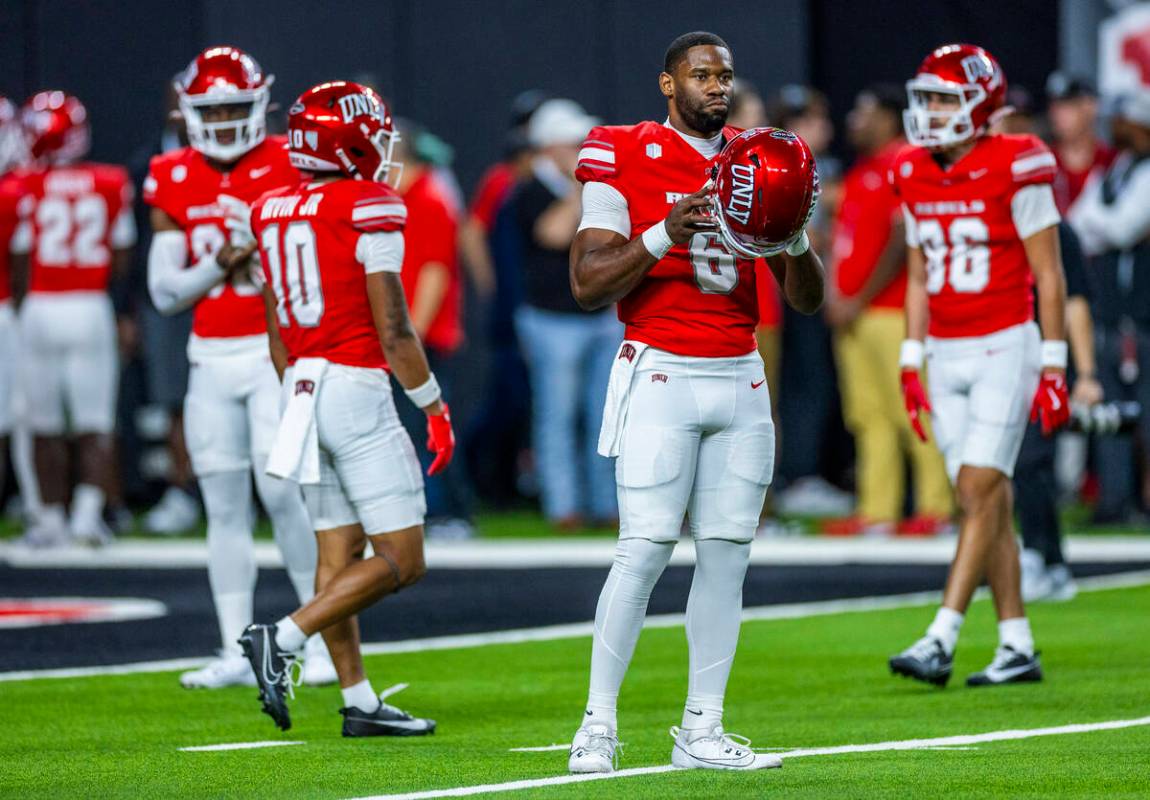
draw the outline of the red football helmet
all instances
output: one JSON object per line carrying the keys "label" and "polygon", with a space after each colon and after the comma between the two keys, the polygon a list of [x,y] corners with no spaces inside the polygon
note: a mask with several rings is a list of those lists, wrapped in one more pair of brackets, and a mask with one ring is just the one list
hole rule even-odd
{"label": "red football helmet", "polygon": [[31,97],[22,109],[21,119],[27,138],[32,158],[41,163],[58,165],[76,162],[86,155],[90,146],[90,132],[86,109],[78,98],[58,90],[39,92]]}
{"label": "red football helmet", "polygon": [[302,94],[288,111],[289,159],[297,169],[307,172],[340,172],[349,177],[385,183],[394,164],[392,160],[393,146],[400,138],[386,104],[374,90],[353,82],[333,81],[318,85]]}
{"label": "red football helmet", "polygon": [[756,128],[745,131],[727,143],[712,170],[713,183],[712,208],[723,242],[729,250],[747,258],[756,258],[778,254],[800,237],[816,206],[820,190],[819,179],[814,157],[806,143],[793,132],[775,128]]}
{"label": "red football helmet", "polygon": [[[983,48],[967,44],[948,44],[935,50],[924,59],[915,77],[906,83],[909,106],[903,115],[908,140],[913,144],[933,148],[948,147],[968,140],[980,134],[1004,106],[1007,87],[1005,75],[996,60]],[[930,109],[931,95],[950,95],[958,102],[949,107]]]}
{"label": "red football helmet", "polygon": [[[198,55],[174,81],[191,146],[208,157],[227,163],[237,160],[264,140],[266,133],[266,113],[274,76],[266,74],[253,58],[238,48],[224,46],[209,48]],[[246,115],[237,119],[209,121],[203,116],[206,109],[228,105],[246,106]]]}
{"label": "red football helmet", "polygon": [[6,97],[0,94],[0,176],[26,162],[28,156],[25,132],[20,120],[18,108]]}

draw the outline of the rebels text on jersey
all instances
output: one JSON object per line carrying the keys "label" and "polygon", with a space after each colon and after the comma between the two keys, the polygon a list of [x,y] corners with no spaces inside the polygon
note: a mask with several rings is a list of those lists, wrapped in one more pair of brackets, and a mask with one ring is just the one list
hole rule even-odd
{"label": "rebels text on jersey", "polygon": [[105,292],[110,279],[113,250],[131,247],[135,245],[135,227],[131,212],[133,192],[130,176],[122,167],[95,163],[82,163],[68,166],[18,172],[11,179],[18,182],[21,199],[19,205],[20,228],[14,238],[22,243],[13,247],[29,255],[29,292]]}
{"label": "rebels text on jersey", "polygon": [[[675,245],[618,304],[618,316],[626,325],[626,337],[678,355],[698,357],[740,357],[755,349],[754,330],[759,317],[755,280],[755,261],[732,256],[722,244],[717,231],[698,231],[687,243]],[[704,157],[671,127],[652,121],[630,126],[605,126],[592,129],[581,149],[575,177],[582,183],[605,183],[617,190],[626,200],[630,221],[630,239],[639,236],[649,227],[662,222],[678,199],[697,191],[708,179],[715,160]],[[728,127],[722,132],[728,141],[741,131]]]}
{"label": "rebels text on jersey", "polygon": [[280,333],[292,364],[301,357],[321,358],[336,364],[372,368],[386,368],[386,362],[365,289],[365,273],[377,271],[399,271],[403,256],[402,249],[390,251],[382,267],[376,260],[372,236],[379,233],[400,236],[407,217],[402,199],[385,184],[343,178],[334,182],[305,184],[272,191],[260,198],[252,209],[251,224],[260,249],[264,279],[275,293]]}
{"label": "rebels text on jersey", "polygon": [[929,335],[942,338],[981,336],[1026,322],[1033,318],[1033,280],[1023,241],[1036,233],[1060,221],[1050,186],[1056,175],[1055,157],[1039,139],[1031,135],[993,135],[980,138],[965,156],[945,171],[923,147],[906,147],[895,160],[890,178],[907,216],[907,244],[921,248],[926,260],[926,287],[929,299]]}
{"label": "rebels text on jersey", "polygon": [[[230,195],[250,205],[268,190],[298,184],[300,175],[290,164],[285,148],[286,138],[273,136],[267,138],[224,171],[214,168],[202,154],[188,146],[153,158],[143,192],[144,201],[168,214],[182,229],[187,237],[190,266],[205,256],[213,256],[229,240],[223,210],[218,203],[219,195]],[[263,304],[258,287],[242,279],[216,286],[195,305],[192,333],[205,339],[258,335],[267,332]]]}

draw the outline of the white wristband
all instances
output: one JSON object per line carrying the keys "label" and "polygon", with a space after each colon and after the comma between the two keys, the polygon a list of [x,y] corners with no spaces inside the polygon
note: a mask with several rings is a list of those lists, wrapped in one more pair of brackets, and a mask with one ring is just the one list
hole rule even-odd
{"label": "white wristband", "polygon": [[1068,346],[1066,341],[1058,340],[1043,340],[1041,348],[1041,367],[1048,368],[1066,369],[1068,364]]}
{"label": "white wristband", "polygon": [[656,259],[662,259],[675,244],[666,231],[665,220],[649,227],[641,236],[645,249]]}
{"label": "white wristband", "polygon": [[806,231],[804,230],[799,238],[786,247],[785,252],[789,255],[793,257],[801,256],[809,250],[810,244]]}
{"label": "white wristband", "polygon": [[405,389],[405,393],[411,402],[417,407],[421,409],[431,405],[440,399],[442,395],[440,387],[434,374],[432,373],[424,384],[412,389]]}
{"label": "white wristband", "polygon": [[900,350],[899,363],[900,367],[906,369],[913,369],[917,370],[922,368],[925,354],[925,350],[923,342],[911,339],[907,339],[902,342]]}

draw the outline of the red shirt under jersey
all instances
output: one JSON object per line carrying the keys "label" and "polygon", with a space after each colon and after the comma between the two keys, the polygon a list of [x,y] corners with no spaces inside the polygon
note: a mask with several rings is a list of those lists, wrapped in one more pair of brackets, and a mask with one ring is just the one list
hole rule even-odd
{"label": "red shirt under jersey", "polygon": [[[214,168],[202,154],[188,146],[153,158],[143,192],[145,202],[168,214],[184,231],[188,240],[189,267],[205,256],[214,255],[228,240],[223,210],[216,201],[220,195],[231,195],[250,205],[268,190],[298,184],[301,175],[289,164],[285,137],[269,137],[223,171]],[[193,334],[205,338],[224,338],[258,335],[266,332],[263,302],[258,288],[245,279],[238,278],[229,283],[220,283],[196,303],[193,315]]]}
{"label": "red shirt under jersey", "polygon": [[1053,155],[1039,139],[1031,135],[993,135],[980,138],[970,152],[945,171],[924,147],[906,147],[896,158],[890,177],[897,194],[912,218],[907,241],[921,247],[926,260],[930,336],[945,338],[981,336],[1029,321],[1033,318],[1032,277],[1029,262],[1013,216],[1012,201],[1023,187],[1053,182],[1057,165]]}
{"label": "red shirt under jersey", "polygon": [[264,278],[276,295],[280,332],[291,362],[307,357],[322,358],[332,363],[369,368],[386,368],[386,362],[366,293],[364,263],[357,257],[360,237],[366,233],[403,231],[406,215],[403,200],[388,186],[374,182],[343,179],[328,183],[301,184],[272,191],[262,196],[253,206],[251,223],[260,248]]}
{"label": "red shirt under jersey", "polygon": [[73,165],[25,171],[16,175],[22,197],[19,208],[22,223],[30,226],[29,291],[35,293],[106,291],[111,275],[115,225],[122,211],[130,208],[133,192],[130,177],[123,167],[94,163],[81,163]]}
{"label": "red shirt under jersey", "polygon": [[439,310],[423,338],[424,344],[441,351],[453,352],[462,342],[463,333],[460,321],[460,279],[456,247],[457,215],[452,202],[444,193],[433,173],[428,171],[409,186],[403,197],[407,212],[402,281],[409,306],[414,301],[417,283],[424,267],[430,263],[437,262],[444,265],[448,272],[448,285]]}
{"label": "red shirt under jersey", "polygon": [[[843,297],[853,297],[859,293],[874,270],[891,234],[892,219],[901,214],[901,205],[888,179],[890,169],[905,144],[901,139],[890,143],[872,156],[860,159],[846,174],[843,181],[842,197],[835,222],[832,243],[832,256],[837,289]],[[877,308],[902,309],[905,299],[906,275],[904,268],[871,301],[870,306]]]}
{"label": "red shirt under jersey", "polygon": [[[754,330],[759,319],[754,260],[737,258],[725,249],[716,231],[699,231],[687,243],[674,246],[618,304],[618,316],[626,325],[625,337],[680,355],[698,357],[729,357],[745,355],[755,349]],[[603,182],[617,189],[627,201],[633,239],[655,224],[661,223],[677,200],[698,190],[708,180],[714,160],[701,155],[673,129],[657,122],[645,122],[630,126],[594,127],[581,148],[576,175],[580,182]],[[728,140],[740,132],[728,126],[723,133]]]}

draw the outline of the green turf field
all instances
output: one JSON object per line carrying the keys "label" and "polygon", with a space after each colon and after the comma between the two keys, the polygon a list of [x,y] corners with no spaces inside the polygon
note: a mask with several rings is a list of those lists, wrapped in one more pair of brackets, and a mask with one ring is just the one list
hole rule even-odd
{"label": "green turf field", "polygon": [[[577,724],[586,689],[588,638],[371,657],[368,667],[378,688],[403,680],[413,683],[395,702],[440,721],[439,734],[428,739],[341,740],[336,689],[302,689],[292,705],[295,728],[282,735],[258,709],[252,688],[195,693],[179,689],[173,673],[0,683],[0,793],[1,797],[347,798],[565,775],[564,752],[510,753],[509,748],[565,742]],[[1138,718],[1150,715],[1150,587],[1090,592],[1069,604],[1035,606],[1031,613],[1049,677],[1045,684],[974,690],[955,685],[943,692],[886,675],[885,657],[917,636],[931,613],[924,607],[745,624],[727,703],[727,728],[751,737],[758,747],[797,748],[869,743]],[[1150,797],[1150,726],[1125,729],[976,744],[973,749],[882,752],[793,758],[781,769],[748,774],[677,772],[533,789],[500,796],[517,797],[891,797]],[[685,686],[686,648],[681,628],[645,631],[621,699],[621,736],[627,744],[621,768],[667,764],[671,742],[666,729],[679,721]],[[956,662],[956,678],[985,665],[995,641],[990,603],[980,600],[970,613]],[[179,752],[177,747],[278,739],[306,742],[301,746],[225,752]]]}

